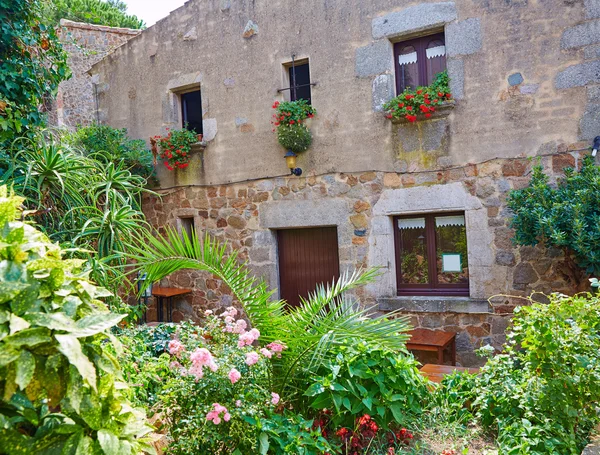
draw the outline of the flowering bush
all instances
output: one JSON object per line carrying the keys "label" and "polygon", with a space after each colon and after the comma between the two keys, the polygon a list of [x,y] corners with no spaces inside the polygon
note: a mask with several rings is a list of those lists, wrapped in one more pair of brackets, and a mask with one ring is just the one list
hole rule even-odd
{"label": "flowering bush", "polygon": [[452,96],[449,90],[449,79],[446,71],[437,74],[435,80],[430,86],[424,87],[417,87],[415,90],[407,89],[401,94],[386,103],[383,107],[385,114],[388,119],[405,119],[412,123],[416,122],[420,118],[430,118],[435,111],[437,107],[452,99]]}
{"label": "flowering bush", "polygon": [[155,144],[159,145],[161,150],[159,156],[163,160],[163,164],[171,171],[176,168],[183,169],[189,165],[191,146],[195,143],[201,140],[201,136],[192,131],[185,129],[168,131],[167,136],[155,136],[151,139],[154,153],[157,153],[155,149]]}
{"label": "flowering bush", "polygon": [[312,140],[312,136],[309,130],[303,122],[307,119],[315,117],[316,111],[305,99],[294,101],[281,103],[277,101],[272,106],[275,111],[272,122],[277,131],[278,141],[285,148],[295,153],[300,153],[306,150],[310,147]]}

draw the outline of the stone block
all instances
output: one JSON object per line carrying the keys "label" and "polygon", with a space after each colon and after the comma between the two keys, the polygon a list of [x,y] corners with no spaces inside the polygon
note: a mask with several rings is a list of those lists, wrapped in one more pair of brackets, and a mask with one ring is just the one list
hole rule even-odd
{"label": "stone block", "polygon": [[258,34],[259,30],[258,25],[251,20],[249,20],[244,29],[243,34],[243,38],[248,39],[257,34]]}
{"label": "stone block", "polygon": [[510,86],[515,86],[521,84],[524,80],[524,79],[521,73],[514,73],[508,76],[508,82]]}
{"label": "stone block", "polygon": [[464,98],[464,63],[462,59],[456,58],[447,58],[447,70],[450,80],[450,90],[454,99],[459,100]]}
{"label": "stone block", "polygon": [[218,130],[217,127],[217,120],[214,118],[203,119],[203,140],[207,142],[212,141],[216,136]]}
{"label": "stone block", "polygon": [[584,49],[584,59],[588,60],[592,60],[600,58],[600,45],[592,45],[594,46],[589,46],[585,48]]}
{"label": "stone block", "polygon": [[409,7],[397,12],[390,13],[383,16],[377,17],[372,20],[372,34],[374,39],[397,37],[406,34],[413,33],[441,26],[456,19],[457,15],[455,4],[454,2],[441,2],[437,3],[424,3]]}
{"label": "stone block", "polygon": [[579,130],[579,139],[586,140],[591,140],[600,133],[600,104],[588,104],[584,113],[580,121]]}
{"label": "stone block", "polygon": [[394,97],[394,89],[393,78],[391,74],[382,74],[374,78],[372,85],[372,108],[374,112],[382,112],[384,104]]}
{"label": "stone block", "polygon": [[566,49],[581,47],[593,44],[600,43],[600,21],[590,21],[579,24],[564,31],[561,40],[561,48]]}
{"label": "stone block", "polygon": [[522,85],[519,89],[520,93],[526,95],[531,95],[536,93],[539,89],[539,84],[525,84],[527,85]]}
{"label": "stone block", "polygon": [[368,77],[382,74],[391,71],[393,67],[393,52],[392,43],[388,40],[378,40],[366,46],[362,47],[356,49],[355,73],[357,77]]}
{"label": "stone block", "polygon": [[265,202],[261,205],[261,209],[259,213],[261,227],[272,229],[296,227],[324,226],[328,225],[333,226],[347,224],[347,218],[349,211],[348,203],[344,200],[336,198],[337,199],[301,200],[292,200]]}
{"label": "stone block", "polygon": [[552,156],[552,168],[553,172],[558,173],[562,173],[565,168],[575,168],[575,159],[573,155],[567,154],[560,155],[556,155]]}
{"label": "stone block", "polygon": [[193,41],[197,40],[198,36],[197,32],[197,28],[195,26],[186,32],[186,33],[183,37],[183,41]]}
{"label": "stone block", "polygon": [[482,49],[482,39],[480,18],[470,18],[465,20],[451,23],[447,26],[445,31],[447,55],[450,57],[458,55],[469,55],[475,53]]}
{"label": "stone block", "polygon": [[535,283],[539,278],[533,267],[530,263],[521,263],[517,265],[513,273],[513,281],[516,285],[521,284],[525,285],[526,284]]}
{"label": "stone block", "polygon": [[591,83],[600,83],[600,60],[573,65],[568,67],[556,75],[555,80],[555,87],[558,89],[563,89],[584,86]]}
{"label": "stone block", "polygon": [[509,251],[498,251],[496,254],[496,264],[503,266],[513,266],[515,263],[515,257],[513,253]]}
{"label": "stone block", "polygon": [[444,119],[440,119],[422,122],[421,139],[421,144],[422,150],[426,152],[431,151],[436,151],[441,149],[448,130],[448,122]]}

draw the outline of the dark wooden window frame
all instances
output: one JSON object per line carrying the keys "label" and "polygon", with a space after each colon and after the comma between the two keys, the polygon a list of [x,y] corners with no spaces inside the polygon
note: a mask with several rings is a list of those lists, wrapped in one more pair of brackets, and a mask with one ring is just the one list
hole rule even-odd
{"label": "dark wooden window frame", "polygon": [[[397,292],[399,296],[411,295],[416,296],[469,296],[469,283],[463,284],[442,284],[438,283],[435,225],[435,217],[440,216],[465,215],[465,212],[438,212],[434,213],[417,213],[409,215],[395,216],[393,218],[396,270]],[[425,234],[427,241],[427,254],[429,283],[425,284],[412,284],[402,283],[401,276],[401,267],[400,230],[398,227],[398,220],[405,219],[418,218],[425,218]]]}
{"label": "dark wooden window frame", "polygon": [[397,94],[401,94],[405,90],[402,86],[402,81],[399,76],[400,72],[399,57],[401,48],[409,45],[414,47],[417,53],[418,75],[419,75],[418,86],[428,86],[427,75],[427,63],[426,50],[427,42],[437,39],[441,40],[445,44],[445,36],[443,32],[433,34],[394,43],[394,65],[396,77],[396,88]]}

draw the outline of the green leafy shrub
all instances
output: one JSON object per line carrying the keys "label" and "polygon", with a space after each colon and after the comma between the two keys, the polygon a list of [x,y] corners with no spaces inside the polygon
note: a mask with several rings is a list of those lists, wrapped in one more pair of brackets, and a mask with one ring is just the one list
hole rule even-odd
{"label": "green leafy shrub", "polygon": [[366,414],[373,416],[379,426],[386,427],[393,422],[402,425],[408,425],[422,410],[422,404],[427,394],[425,379],[418,372],[417,363],[412,356],[402,352],[392,351],[364,342],[359,342],[351,346],[343,346],[336,349],[336,355],[332,360],[328,360],[317,372],[312,385],[306,390],[305,395],[312,398],[311,406],[316,410],[325,409],[332,410],[331,421],[334,427],[353,427],[357,417]]}
{"label": "green leafy shrub", "polygon": [[60,19],[66,19],[74,21],[116,27],[120,27],[136,29],[144,28],[144,22],[135,16],[127,14],[127,4],[119,0],[48,0],[46,7],[45,14],[56,26],[60,21]]}
{"label": "green leafy shrub", "polygon": [[514,240],[516,244],[533,246],[541,242],[546,246],[560,248],[566,253],[567,259],[563,265],[562,271],[574,285],[587,282],[581,273],[600,275],[600,230],[597,228],[600,222],[600,200],[598,196],[600,189],[600,170],[591,157],[585,157],[580,171],[565,169],[565,178],[560,180],[557,185],[552,185],[541,166],[535,166],[529,187],[511,191],[507,200],[507,206],[515,213],[510,225],[515,231]]}
{"label": "green leafy shrub", "polygon": [[322,435],[320,427],[315,427],[314,420],[308,420],[299,415],[286,410],[283,414],[269,412],[265,418],[259,419],[249,419],[250,422],[256,425],[259,432],[259,454],[264,455],[318,455],[339,453],[339,449],[331,443]]}
{"label": "green leafy shrub", "polygon": [[18,221],[18,208],[24,199],[8,195],[6,187],[0,187],[0,447],[12,454],[93,454],[139,453],[152,450],[146,435],[152,430],[146,423],[143,411],[134,409],[123,395],[126,388],[117,358],[106,349],[107,342],[114,342],[114,349],[119,353],[119,344],[108,330],[119,322],[124,316],[112,314],[100,299],[109,295],[105,289],[95,287],[81,270],[82,260],[63,260],[61,248],[50,242],[45,235],[28,224]]}
{"label": "green leafy shrub", "polygon": [[130,139],[127,135],[127,129],[118,129],[103,125],[94,125],[78,128],[76,132],[67,136],[66,140],[89,156],[105,164],[123,162],[123,167],[129,170],[133,175],[137,175],[147,179],[154,179],[155,174],[152,153],[147,149],[145,141],[140,139]]}
{"label": "green leafy shrub", "polygon": [[277,130],[278,141],[282,147],[295,153],[300,153],[306,151],[310,146],[312,142],[312,136],[306,125],[294,125],[279,126]]}
{"label": "green leafy shrub", "polygon": [[[134,384],[135,400],[153,407],[162,417],[168,428],[170,442],[168,452],[174,454],[207,453],[257,453],[258,442],[256,422],[265,417],[266,410],[273,409],[279,402],[279,396],[272,392],[270,376],[271,364],[269,356],[277,355],[265,348],[261,349],[244,343],[240,346],[241,334],[246,332],[246,322],[233,322],[238,310],[229,307],[226,312],[219,317],[208,315],[206,325],[202,327],[185,324],[176,327],[172,325],[161,325],[155,328],[142,327],[125,331],[124,340],[127,378]],[[222,410],[213,415],[217,405]],[[168,336],[167,351],[163,351]]]}
{"label": "green leafy shrub", "polygon": [[600,400],[600,299],[587,295],[578,295],[571,297],[556,294],[551,296],[549,304],[534,304],[516,309],[512,330],[508,334],[508,340],[503,353],[489,360],[477,382],[478,395],[473,405],[481,422],[498,433],[497,439],[501,453],[537,455],[548,454],[579,454],[586,443],[590,430],[599,422],[597,404]]}
{"label": "green leafy shrub", "polygon": [[45,118],[40,106],[44,104],[48,97],[54,95],[60,82],[69,78],[70,74],[67,64],[67,54],[62,48],[53,28],[44,23],[42,12],[43,0],[0,0],[0,149],[10,147],[15,138],[28,135],[45,122]]}

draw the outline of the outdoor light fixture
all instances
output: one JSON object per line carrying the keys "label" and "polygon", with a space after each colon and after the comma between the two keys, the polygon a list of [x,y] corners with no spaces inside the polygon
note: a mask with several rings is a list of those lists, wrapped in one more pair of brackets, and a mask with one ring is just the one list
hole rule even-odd
{"label": "outdoor light fixture", "polygon": [[296,161],[297,155],[289,149],[284,156],[286,160],[286,163],[292,175],[299,176],[302,174],[302,169],[296,167]]}
{"label": "outdoor light fixture", "polygon": [[595,157],[597,153],[600,148],[600,136],[596,136],[593,141],[593,145],[592,156]]}

